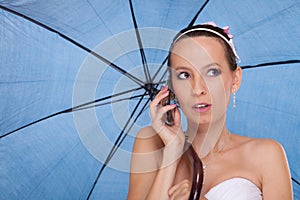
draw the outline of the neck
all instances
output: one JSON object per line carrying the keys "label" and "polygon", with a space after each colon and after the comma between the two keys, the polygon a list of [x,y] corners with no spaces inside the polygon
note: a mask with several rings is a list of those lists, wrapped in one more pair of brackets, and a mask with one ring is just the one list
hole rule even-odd
{"label": "neck", "polygon": [[188,126],[187,133],[189,137],[189,141],[193,146],[195,150],[198,154],[200,158],[202,158],[206,156],[212,152],[215,153],[220,151],[225,147],[228,142],[229,138],[229,132],[226,127],[225,122],[225,120],[220,120],[217,122],[205,124],[196,124],[188,123]]}

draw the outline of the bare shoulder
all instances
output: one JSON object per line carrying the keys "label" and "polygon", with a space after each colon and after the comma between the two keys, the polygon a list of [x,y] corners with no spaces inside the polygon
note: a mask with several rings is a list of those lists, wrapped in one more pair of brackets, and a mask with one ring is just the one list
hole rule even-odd
{"label": "bare shoulder", "polygon": [[289,176],[289,169],[287,160],[286,155],[284,149],[280,143],[272,139],[254,138],[246,137],[244,136],[234,135],[234,139],[236,147],[240,154],[246,158],[247,164],[253,167],[262,179],[269,175],[272,176],[276,173],[283,173],[287,176]]}
{"label": "bare shoulder", "polygon": [[238,146],[243,149],[247,152],[251,153],[252,155],[255,154],[260,157],[268,157],[274,155],[275,157],[280,156],[285,156],[284,150],[281,144],[278,142],[272,139],[254,138],[243,136],[233,134],[233,138],[236,146]]}
{"label": "bare shoulder", "polygon": [[233,134],[233,140],[235,144],[236,145],[246,149],[244,150],[251,150],[252,153],[257,152],[262,152],[274,154],[280,154],[284,153],[284,151],[282,145],[278,142],[272,139],[256,138],[249,137]]}
{"label": "bare shoulder", "polygon": [[288,165],[286,155],[284,150],[281,144],[273,139],[254,138],[237,135],[233,135],[234,148],[239,155],[243,157],[247,165],[252,167],[256,169],[257,175],[261,177],[261,179],[270,172],[275,170],[281,170],[288,171]]}
{"label": "bare shoulder", "polygon": [[247,157],[252,157],[251,161],[254,161],[261,172],[263,177],[272,171],[274,174],[276,170],[283,170],[288,171],[288,167],[286,155],[283,146],[278,142],[274,140],[270,139],[265,139],[251,138],[248,143],[247,150],[249,156]]}
{"label": "bare shoulder", "polygon": [[292,195],[290,173],[288,163],[284,149],[280,143],[274,140],[270,139],[251,138],[242,136],[234,135],[234,139],[239,150],[239,153],[243,152],[243,156],[247,159],[244,159],[247,165],[251,167],[252,171],[256,174],[260,181],[264,195],[265,199],[278,199],[278,197],[283,197],[281,199],[290,199],[291,193]]}
{"label": "bare shoulder", "polygon": [[134,146],[133,152],[136,152],[143,153],[155,151],[160,149],[164,146],[161,139],[160,138],[153,128],[150,126],[148,126],[141,129],[136,136]]}

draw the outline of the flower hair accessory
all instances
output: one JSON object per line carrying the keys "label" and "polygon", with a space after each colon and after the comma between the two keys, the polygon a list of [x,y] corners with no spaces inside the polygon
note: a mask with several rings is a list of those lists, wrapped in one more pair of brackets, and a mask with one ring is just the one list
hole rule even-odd
{"label": "flower hair accessory", "polygon": [[[218,27],[214,22],[208,22],[200,25],[198,25],[184,29],[176,36],[173,42],[174,43],[184,36],[185,35],[191,32],[198,31],[206,31],[212,33],[216,35],[225,41],[231,48],[237,60],[240,62],[240,58],[237,53],[233,41],[233,34],[232,36],[229,32],[229,26],[226,26],[222,28]],[[223,33],[220,33],[221,32]]]}

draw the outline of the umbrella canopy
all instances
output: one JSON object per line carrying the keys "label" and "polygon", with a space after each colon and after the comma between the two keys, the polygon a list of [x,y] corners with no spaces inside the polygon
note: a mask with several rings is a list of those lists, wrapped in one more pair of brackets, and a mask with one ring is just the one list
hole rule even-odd
{"label": "umbrella canopy", "polygon": [[233,132],[253,137],[273,138],[281,143],[286,151],[291,171],[295,199],[300,199],[300,144],[300,113],[298,85],[300,81],[300,47],[297,42],[300,38],[300,2],[292,0],[256,1],[191,1],[182,0],[148,1],[116,1],[76,0],[54,1],[38,0],[0,0],[0,82],[1,102],[0,133],[0,151],[1,155],[0,176],[1,199],[125,199],[127,195],[130,155],[135,134],[140,127],[151,124],[147,109],[149,101],[165,78],[165,61],[172,38],[177,31],[192,24],[214,21],[220,26],[230,25],[241,61],[239,64],[244,68],[242,85],[237,97],[237,108],[228,110],[228,127]]}

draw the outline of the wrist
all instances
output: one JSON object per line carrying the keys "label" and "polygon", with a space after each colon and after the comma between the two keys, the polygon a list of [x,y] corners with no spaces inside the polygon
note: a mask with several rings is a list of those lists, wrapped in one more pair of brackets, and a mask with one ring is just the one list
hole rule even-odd
{"label": "wrist", "polygon": [[164,147],[163,154],[163,158],[161,163],[161,167],[166,167],[172,165],[177,165],[179,162],[183,153],[183,149],[184,149],[183,145],[181,146],[169,146],[171,145]]}

